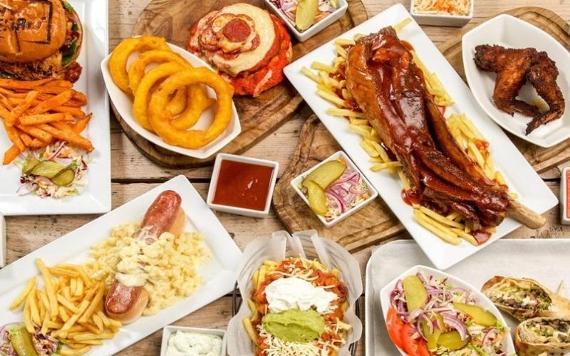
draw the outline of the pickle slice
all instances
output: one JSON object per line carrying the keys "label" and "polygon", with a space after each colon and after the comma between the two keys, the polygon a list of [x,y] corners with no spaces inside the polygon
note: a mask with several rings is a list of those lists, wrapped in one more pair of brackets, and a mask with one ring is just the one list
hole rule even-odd
{"label": "pickle slice", "polygon": [[33,155],[28,155],[25,160],[22,169],[22,173],[25,174],[30,174],[30,173],[35,166],[41,162]]}
{"label": "pickle slice", "polygon": [[408,312],[412,312],[424,306],[428,299],[428,295],[426,290],[422,282],[417,275],[411,275],[404,278],[402,282],[404,291],[404,295],[407,305]]}
{"label": "pickle slice", "polygon": [[305,182],[312,181],[319,185],[322,189],[326,190],[328,186],[340,178],[346,169],[346,165],[343,161],[337,160],[332,160],[324,163],[319,167],[313,171],[303,180],[302,185],[306,187]]}
{"label": "pickle slice", "polygon": [[305,186],[307,187],[309,205],[314,212],[319,215],[324,215],[328,212],[328,207],[326,195],[324,190],[316,183],[312,181],[307,181]]}
{"label": "pickle slice", "polygon": [[9,338],[12,345],[18,356],[36,356],[37,353],[33,345],[31,334],[27,331],[23,325],[19,325],[9,329]]}
{"label": "pickle slice", "polygon": [[296,27],[301,31],[305,30],[312,26],[318,13],[318,0],[299,0],[296,11],[295,22]]}
{"label": "pickle slice", "polygon": [[64,169],[65,169],[65,166],[59,163],[51,161],[42,161],[33,167],[30,173],[36,175],[45,177],[50,179],[54,177]]}
{"label": "pickle slice", "polygon": [[453,304],[456,309],[468,315],[472,318],[475,323],[485,326],[492,326],[496,325],[497,319],[495,315],[479,306],[461,303],[457,302]]}
{"label": "pickle slice", "polygon": [[460,334],[456,331],[451,331],[446,333],[441,334],[438,339],[437,344],[446,348],[451,351],[462,349],[464,347],[469,343],[469,337],[462,341]]}
{"label": "pickle slice", "polygon": [[73,169],[67,168],[58,173],[55,177],[51,179],[53,183],[59,186],[66,186],[72,183],[75,178],[75,173]]}

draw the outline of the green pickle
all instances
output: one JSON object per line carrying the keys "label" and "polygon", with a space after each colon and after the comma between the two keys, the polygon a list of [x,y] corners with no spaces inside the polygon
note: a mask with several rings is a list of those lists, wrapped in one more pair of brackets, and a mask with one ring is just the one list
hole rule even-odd
{"label": "green pickle", "polygon": [[423,307],[426,303],[428,299],[428,294],[421,280],[415,275],[411,275],[403,279],[402,284],[403,282],[404,296],[406,301],[408,312],[412,312]]}
{"label": "green pickle", "polygon": [[488,311],[476,305],[472,305],[460,303],[454,303],[454,307],[458,310],[466,314],[471,317],[474,322],[480,325],[485,326],[492,326],[496,325],[497,319],[495,315]]}
{"label": "green pickle", "polygon": [[438,342],[439,338],[442,333],[442,329],[443,323],[441,316],[437,313],[436,317],[438,320],[438,327],[434,327],[431,332],[427,320],[423,319],[420,321],[420,325],[422,333],[425,337],[427,341],[427,346],[429,351],[435,351],[438,346]]}
{"label": "green pickle", "polygon": [[12,345],[18,356],[36,356],[37,354],[32,341],[32,336],[28,332],[23,325],[19,325],[9,329],[9,335],[10,341]]}
{"label": "green pickle", "polygon": [[437,343],[438,345],[446,348],[451,351],[459,350],[466,346],[469,342],[469,337],[462,341],[460,334],[456,331],[449,331],[451,332],[442,333],[439,337]]}
{"label": "green pickle", "polygon": [[346,169],[346,165],[343,161],[337,160],[332,160],[324,163],[319,167],[306,176],[302,183],[302,186],[306,187],[306,182],[311,181],[317,184],[323,189],[327,189],[330,184],[331,184],[340,178]]}
{"label": "green pickle", "polygon": [[29,174],[32,170],[33,168],[37,166],[40,162],[36,157],[32,155],[28,155],[25,160],[23,165],[22,170],[23,174]]}
{"label": "green pickle", "polygon": [[318,0],[299,0],[296,11],[295,22],[296,27],[301,31],[305,30],[312,26],[318,13]]}
{"label": "green pickle", "polygon": [[54,177],[51,179],[53,183],[59,186],[66,186],[72,183],[75,178],[75,174],[74,170],[70,168],[66,168],[59,173]]}
{"label": "green pickle", "polygon": [[319,215],[324,215],[328,212],[328,207],[327,198],[324,190],[316,183],[312,181],[308,181],[304,184],[307,189],[307,196],[309,203],[309,205],[314,212]]}
{"label": "green pickle", "polygon": [[61,171],[65,169],[65,166],[59,163],[51,161],[42,161],[33,167],[30,173],[36,175],[45,177],[50,179],[58,175]]}

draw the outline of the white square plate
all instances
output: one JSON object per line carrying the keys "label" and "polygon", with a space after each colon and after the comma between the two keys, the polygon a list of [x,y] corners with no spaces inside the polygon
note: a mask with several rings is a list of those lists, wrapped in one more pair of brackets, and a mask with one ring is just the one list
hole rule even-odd
{"label": "white square plate", "polygon": [[178,193],[182,199],[182,207],[187,217],[186,231],[198,231],[203,234],[205,244],[211,252],[211,259],[200,267],[199,273],[205,283],[189,297],[151,316],[143,316],[135,322],[122,327],[114,338],[93,349],[91,355],[111,355],[138,341],[157,330],[177,320],[232,291],[234,286],[241,257],[241,252],[224,227],[202,199],[199,194],[183,175],[176,177],[97,219],[29,254],[15,262],[0,270],[0,325],[22,321],[22,314],[9,311],[10,304],[24,288],[28,279],[38,274],[34,260],[41,257],[48,266],[64,262],[79,263],[87,260],[90,247],[108,238],[112,228],[122,224],[140,221],[153,200],[162,192],[169,189]]}
{"label": "white square plate", "polygon": [[[369,162],[369,157],[360,146],[360,137],[349,130],[349,124],[346,119],[330,116],[325,112],[331,105],[316,94],[316,84],[300,72],[302,67],[310,67],[312,62],[317,61],[328,63],[334,58],[335,48],[334,39],[285,67],[285,74],[312,109],[388,205],[437,268],[446,269],[473,254],[521,226],[518,222],[506,218],[488,242],[482,246],[476,247],[464,242],[456,246],[444,242],[417,223],[413,217],[413,209],[402,200],[400,181],[387,172],[373,172],[369,169],[373,163]],[[542,214],[556,205],[558,200],[500,128],[482,112],[470,92],[467,86],[414,20],[402,30],[399,36],[413,45],[418,55],[427,67],[435,72],[455,101],[454,105],[448,108],[447,113],[465,113],[472,121],[490,143],[490,151],[496,165],[506,179],[511,190],[517,193],[521,202]],[[374,33],[386,26],[398,23],[411,16],[401,4],[397,4],[339,37],[348,39],[359,33],[364,34]]]}
{"label": "white square plate", "polygon": [[[498,124],[506,130],[525,140],[542,147],[551,147],[570,137],[570,52],[546,32],[524,21],[509,15],[504,14],[491,19],[468,32],[462,37],[462,47],[463,63],[467,80],[475,98],[484,111]],[[536,129],[528,135],[525,135],[526,125],[532,119],[517,113],[512,116],[498,109],[493,102],[492,98],[496,75],[479,69],[473,60],[476,46],[485,44],[498,45],[510,48],[535,48],[539,51],[546,51],[549,57],[556,62],[559,72],[557,82],[565,98],[565,113],[561,118]],[[540,98],[530,84],[526,83],[520,91],[520,97],[530,103]]]}
{"label": "white square plate", "polygon": [[[91,160],[88,172],[88,184],[80,195],[64,199],[42,198],[32,194],[22,196],[17,194],[21,169],[12,164],[6,166],[0,165],[0,175],[2,184],[0,186],[0,212],[5,215],[81,214],[102,213],[111,210],[110,136],[108,100],[103,81],[100,75],[99,67],[101,60],[108,54],[108,5],[107,0],[69,0],[71,4],[77,12],[82,22],[84,32],[83,43],[78,61],[83,68],[81,76],[73,88],[86,94],[88,98],[88,103],[84,111],[94,113],[86,131],[86,135],[92,142],[95,149],[89,156]],[[0,151],[3,152],[11,145],[3,129],[0,129]]]}
{"label": "white square plate", "polygon": [[[221,149],[239,135],[241,131],[241,126],[235,104],[232,103],[232,116],[230,124],[220,136],[207,145],[199,149],[189,149],[168,144],[161,138],[157,135],[147,130],[140,125],[134,116],[132,110],[133,104],[132,99],[119,88],[113,81],[108,68],[109,55],[101,62],[100,66],[106,86],[113,104],[125,122],[137,133],[147,140],[170,151],[178,153],[183,155],[200,159],[204,159],[209,157]],[[195,67],[205,67],[212,69],[208,64],[196,56],[185,50],[172,44],[169,44],[170,48],[175,52],[179,54]],[[212,121],[215,112],[216,104],[204,111],[193,129],[204,129],[208,127]],[[208,87],[209,97],[215,97],[215,93]]]}
{"label": "white square plate", "polygon": [[[461,279],[479,290],[487,280],[496,275],[535,279],[550,289],[555,290],[561,285],[570,286],[570,274],[566,273],[570,268],[570,262],[567,256],[570,254],[570,239],[503,239],[475,256],[455,265],[447,272]],[[366,266],[365,315],[366,324],[365,355],[399,356],[397,348],[391,342],[387,333],[380,301],[380,291],[400,274],[415,265],[429,265],[429,261],[416,244],[408,240],[397,240],[381,246],[373,252]],[[513,330],[518,323],[515,319],[503,313],[508,326]],[[568,288],[565,288],[564,295],[569,296]]]}

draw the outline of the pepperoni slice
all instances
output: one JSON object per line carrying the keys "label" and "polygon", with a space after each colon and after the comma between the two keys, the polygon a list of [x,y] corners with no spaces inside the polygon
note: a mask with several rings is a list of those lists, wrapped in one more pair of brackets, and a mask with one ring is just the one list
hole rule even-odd
{"label": "pepperoni slice", "polygon": [[223,29],[223,34],[226,38],[232,42],[242,42],[246,40],[249,36],[251,32],[251,29],[247,23],[242,19],[238,18],[234,18],[225,25]]}

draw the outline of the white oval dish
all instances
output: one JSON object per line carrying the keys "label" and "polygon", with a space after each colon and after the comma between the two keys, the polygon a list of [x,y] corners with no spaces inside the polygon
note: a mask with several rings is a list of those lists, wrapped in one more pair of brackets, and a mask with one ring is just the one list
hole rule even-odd
{"label": "white oval dish", "polygon": [[[119,88],[112,80],[108,67],[108,63],[110,56],[109,54],[101,63],[101,68],[106,87],[112,102],[114,106],[125,122],[138,134],[147,140],[170,151],[178,153],[183,155],[200,159],[204,159],[209,157],[221,149],[239,135],[241,131],[241,126],[235,104],[232,104],[232,118],[228,128],[219,137],[209,144],[199,149],[189,149],[168,144],[157,135],[143,128],[138,122],[134,116],[132,110],[132,99]],[[183,57],[195,67],[205,67],[212,69],[208,64],[201,59],[185,50],[175,45],[168,43],[169,47],[175,52]],[[203,112],[198,122],[194,127],[196,129],[203,129],[207,128],[212,120],[214,112],[214,108],[210,108]],[[207,88],[211,98],[216,95],[211,88]]]}
{"label": "white oval dish", "polygon": [[[471,285],[457,277],[447,273],[426,266],[416,265],[407,270],[391,281],[380,290],[380,301],[384,320],[386,320],[389,307],[390,307],[390,296],[391,292],[395,287],[398,281],[409,275],[413,275],[419,272],[441,278],[447,278],[448,281],[456,287],[467,289],[471,291],[475,297],[477,304],[494,314],[497,318],[506,328],[506,337],[505,350],[507,355],[512,355],[516,353],[510,331],[505,320],[502,315],[493,303],[483,294]],[[408,355],[404,351],[398,348],[394,345],[403,356]]]}
{"label": "white oval dish", "polygon": [[[463,35],[462,42],[463,63],[468,84],[477,102],[490,117],[504,129],[525,140],[542,147],[551,147],[570,137],[570,73],[570,54],[561,44],[548,34],[540,29],[524,21],[509,15],[504,14],[491,19]],[[546,51],[551,59],[555,61],[559,72],[557,82],[565,98],[565,113],[561,118],[538,128],[529,134],[525,135],[526,125],[532,118],[517,114],[512,116],[500,110],[494,105],[492,98],[495,82],[495,74],[478,69],[473,59],[476,45],[495,44],[511,48],[535,48],[539,51]],[[533,88],[527,82],[521,90],[520,97],[524,100],[530,102],[539,98]]]}

